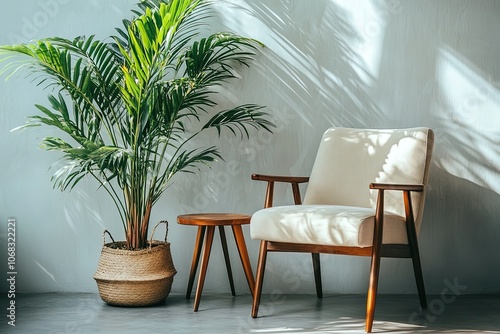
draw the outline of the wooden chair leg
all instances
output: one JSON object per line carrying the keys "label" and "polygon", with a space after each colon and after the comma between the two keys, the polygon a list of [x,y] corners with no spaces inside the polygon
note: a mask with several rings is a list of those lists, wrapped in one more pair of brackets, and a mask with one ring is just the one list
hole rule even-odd
{"label": "wooden chair leg", "polygon": [[420,304],[422,309],[426,309],[427,307],[427,303],[424,283],[423,276],[418,249],[416,251],[412,251],[413,255],[412,256],[413,265],[417,288],[419,296]]}
{"label": "wooden chair leg", "polygon": [[407,219],[407,236],[411,254],[418,294],[419,294],[420,304],[423,310],[427,308],[427,303],[424,283],[421,264],[419,253],[419,249],[413,214],[413,211],[411,199],[409,191],[404,191],[404,198],[405,208]]}
{"label": "wooden chair leg", "polygon": [[323,294],[322,293],[322,284],[321,273],[320,258],[320,254],[318,253],[311,253],[312,255],[313,268],[316,288],[317,298],[322,298]]}
{"label": "wooden chair leg", "polygon": [[215,230],[215,226],[207,226],[207,232],[205,240],[205,243],[203,251],[202,261],[200,271],[195,297],[194,306],[194,312],[198,311],[200,301],[202,293],[205,278],[209,260]]}
{"label": "wooden chair leg", "polygon": [[237,295],[235,293],[234,282],[231,268],[230,261],[227,244],[227,241],[225,233],[224,226],[219,226],[219,231],[225,262],[229,280],[232,296],[233,296]]}
{"label": "wooden chair leg", "polygon": [[198,265],[202,248],[205,231],[205,226],[199,226],[198,229],[193,253],[193,257],[190,272],[187,289],[186,296],[187,299],[190,299],[191,294]]}
{"label": "wooden chair leg", "polygon": [[366,320],[365,329],[367,333],[371,333],[373,324],[375,310],[379,276],[380,262],[381,258],[379,253],[378,255],[373,252],[371,264],[368,293],[367,298],[367,303]]}
{"label": "wooden chair leg", "polygon": [[379,276],[383,235],[383,226],[384,192],[383,190],[379,190],[376,210],[374,222],[374,233],[372,247],[371,265],[367,298],[367,305],[366,316],[365,331],[369,334],[372,330],[373,322],[374,318]]}
{"label": "wooden chair leg", "polygon": [[418,243],[415,229],[414,224],[407,224],[413,226],[408,228],[407,227],[408,235],[408,241],[412,257],[412,260],[417,289],[419,296],[420,304],[422,309],[427,309],[427,303],[424,283],[422,270],[420,258],[419,253]]}
{"label": "wooden chair leg", "polygon": [[256,318],[258,315],[258,311],[260,302],[263,283],[265,268],[267,256],[267,246],[268,242],[262,239],[260,246],[259,256],[257,268],[255,286],[255,290],[253,294],[253,301],[251,317]]}

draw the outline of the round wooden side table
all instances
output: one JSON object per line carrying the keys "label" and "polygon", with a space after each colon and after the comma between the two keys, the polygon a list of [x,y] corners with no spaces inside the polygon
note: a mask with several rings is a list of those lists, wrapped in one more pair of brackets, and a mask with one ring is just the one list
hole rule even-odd
{"label": "round wooden side table", "polygon": [[[242,214],[232,213],[199,213],[195,214],[178,215],[177,220],[178,224],[187,225],[198,226],[198,230],[195,243],[190,273],[186,295],[187,300],[190,298],[195,276],[201,253],[203,248],[203,253],[201,267],[199,275],[195,297],[194,308],[194,312],[198,311],[200,301],[207,269],[216,226],[218,227],[231,289],[232,296],[235,295],[234,283],[230,263],[224,227],[231,226],[241,261],[246,277],[250,291],[253,297],[255,282],[251,266],[241,225],[249,224],[251,216]],[[205,235],[205,244],[203,245],[203,239]]]}

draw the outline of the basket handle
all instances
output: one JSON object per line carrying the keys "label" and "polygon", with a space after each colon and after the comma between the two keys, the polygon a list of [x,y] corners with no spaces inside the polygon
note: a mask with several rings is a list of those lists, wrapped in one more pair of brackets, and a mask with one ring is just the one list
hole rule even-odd
{"label": "basket handle", "polygon": [[115,241],[112,236],[110,232],[108,230],[104,230],[103,235],[103,244],[106,244],[106,234],[108,234],[114,244],[115,242]]}
{"label": "basket handle", "polygon": [[168,221],[164,220],[159,222],[158,222],[154,227],[151,234],[149,245],[149,249],[151,250],[154,233],[157,227],[162,223],[166,225],[166,228],[165,237],[164,241],[167,242],[167,238],[169,229],[169,225]]}

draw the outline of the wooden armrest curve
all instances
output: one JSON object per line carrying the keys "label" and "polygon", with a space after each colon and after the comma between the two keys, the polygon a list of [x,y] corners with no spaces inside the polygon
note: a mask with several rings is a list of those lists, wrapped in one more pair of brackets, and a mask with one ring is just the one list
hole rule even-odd
{"label": "wooden armrest curve", "polygon": [[369,187],[371,188],[369,189],[389,190],[410,191],[421,192],[424,190],[424,186],[420,184],[400,184],[378,183],[370,183]]}
{"label": "wooden armrest curve", "polygon": [[278,182],[299,183],[304,183],[309,181],[309,177],[293,176],[286,176],[272,175],[256,174],[252,174],[251,178],[254,180],[264,181],[271,182]]}
{"label": "wooden armrest curve", "polygon": [[291,184],[295,204],[297,205],[301,204],[301,199],[299,185],[300,183],[304,183],[309,181],[309,177],[289,176],[268,175],[258,174],[252,174],[252,180],[267,181],[267,186],[266,197],[264,206],[265,208],[272,207],[273,203],[274,190],[274,186],[275,182],[283,182]]}

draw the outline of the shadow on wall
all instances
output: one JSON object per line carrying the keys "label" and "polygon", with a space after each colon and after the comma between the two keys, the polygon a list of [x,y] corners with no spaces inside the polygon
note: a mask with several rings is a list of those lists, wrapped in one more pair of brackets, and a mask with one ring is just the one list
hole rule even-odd
{"label": "shadow on wall", "polygon": [[377,103],[385,114],[389,115],[395,110],[405,111],[390,118],[393,126],[429,125],[435,132],[434,166],[431,171],[430,186],[421,237],[421,249],[424,271],[427,275],[429,292],[439,292],[439,286],[443,279],[459,278],[460,283],[469,286],[467,293],[500,292],[500,224],[498,220],[500,213],[500,88],[499,42],[495,32],[500,29],[498,18],[500,3],[493,1],[475,2],[463,0],[450,2],[403,2],[399,15],[394,16],[385,29],[379,75],[374,88]]}
{"label": "shadow on wall", "polygon": [[354,47],[361,38],[352,26],[349,13],[331,1],[316,1],[313,6],[305,1],[245,1],[234,8],[235,14],[220,18],[223,24],[229,28],[246,30],[245,33],[262,41],[267,46],[263,51],[263,58],[254,64],[259,68],[259,85],[270,103],[270,107],[286,106],[289,112],[297,114],[301,121],[298,125],[322,134],[326,126],[366,126],[382,116],[365,91],[365,81],[369,75],[364,69],[364,65]]}
{"label": "shadow on wall", "polygon": [[496,193],[467,180],[458,178],[435,166],[431,171],[430,187],[427,199],[426,211],[420,237],[420,246],[424,271],[430,279],[427,280],[429,293],[437,293],[441,291],[439,287],[445,279],[457,279],[460,284],[467,287],[464,293],[500,293],[499,281],[500,255],[500,229],[498,220],[500,196]]}
{"label": "shadow on wall", "polygon": [[[365,81],[370,75],[364,69],[364,65],[353,47],[360,37],[350,23],[349,13],[331,1],[315,1],[313,6],[304,1],[223,1],[214,4],[214,12],[219,15],[212,24],[214,30],[227,30],[256,39],[266,44],[261,53],[248,69],[240,69],[241,80],[231,82],[223,91],[226,100],[221,102],[230,105],[243,102],[265,104],[272,115],[277,126],[272,135],[263,133],[255,134],[248,140],[236,145],[230,137],[222,137],[222,155],[229,161],[214,166],[213,169],[197,178],[184,178],[176,184],[182,194],[179,201],[185,205],[184,210],[200,211],[220,205],[221,209],[231,207],[252,212],[261,207],[263,199],[254,196],[261,193],[261,184],[250,181],[250,175],[255,172],[296,175],[309,175],[323,131],[332,126],[345,126],[360,127],[371,126],[380,120],[382,115],[367,93]],[[227,189],[215,183],[225,183],[227,179],[247,185],[249,190],[243,193],[237,189]],[[278,205],[281,198],[292,198],[284,194],[287,190],[277,187]],[[215,136],[206,137],[207,143],[221,143]],[[199,189],[203,195],[198,191],[193,195],[192,189]],[[250,203],[246,208],[242,203]]]}
{"label": "shadow on wall", "polygon": [[[297,175],[309,175],[321,135],[329,126],[375,127],[399,127],[428,126],[434,129],[436,136],[434,157],[420,242],[424,272],[428,293],[440,293],[444,280],[455,280],[468,286],[467,293],[500,292],[500,245],[500,205],[500,148],[499,119],[500,45],[494,32],[500,29],[496,15],[500,10],[500,3],[490,0],[478,4],[471,1],[439,1],[401,2],[398,7],[388,11],[386,1],[373,0],[369,3],[374,9],[367,19],[380,24],[376,34],[366,35],[359,26],[359,17],[352,18],[366,9],[355,4],[342,7],[331,1],[314,1],[314,5],[305,1],[217,1],[214,12],[221,14],[216,20],[223,28],[262,41],[266,47],[250,68],[241,70],[242,79],[224,88],[225,103],[250,102],[266,105],[275,116],[278,127],[272,136],[258,134],[236,146],[231,138],[223,137],[222,153],[228,160],[196,178],[178,179],[176,187],[184,211],[198,211],[228,209],[251,213],[262,207],[263,195],[262,185],[249,180],[250,174],[255,172]],[[334,291],[349,292],[365,291],[367,271],[337,257],[323,257],[339,264],[338,268],[350,268],[341,273],[332,271]],[[410,265],[392,261],[383,266],[381,289],[388,292],[401,291],[415,293]],[[276,189],[276,205],[290,203],[291,197],[288,190]],[[275,268],[298,268],[286,257]],[[377,55],[372,71],[366,63],[368,51]],[[311,276],[303,279],[311,284]],[[212,136],[207,143],[218,140]]]}

